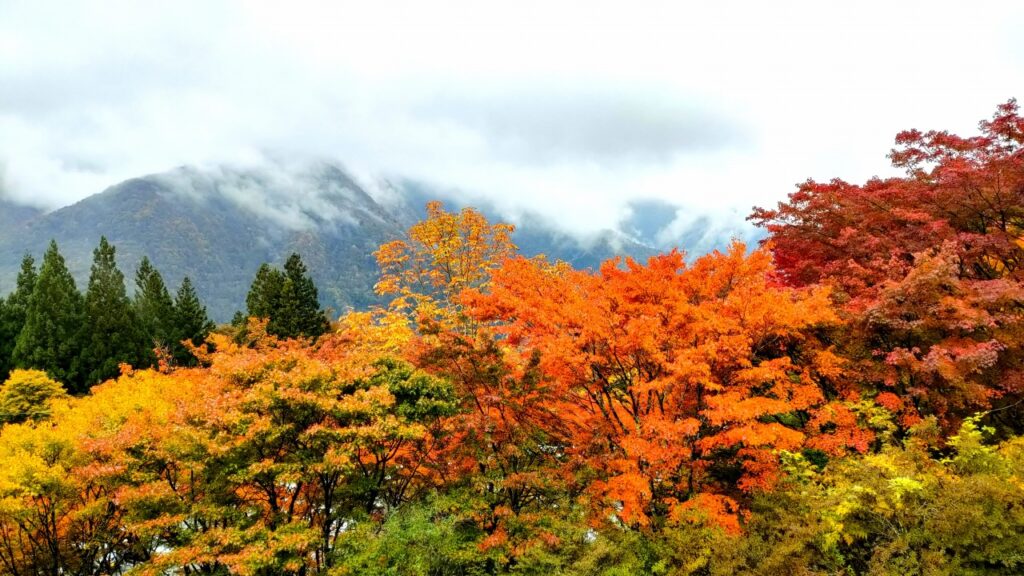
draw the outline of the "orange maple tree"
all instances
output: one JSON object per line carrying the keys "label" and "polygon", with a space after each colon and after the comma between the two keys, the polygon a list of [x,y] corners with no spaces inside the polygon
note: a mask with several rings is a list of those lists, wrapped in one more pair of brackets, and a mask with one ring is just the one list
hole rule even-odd
{"label": "orange maple tree", "polygon": [[737,493],[770,485],[777,471],[773,450],[799,448],[805,440],[801,425],[824,400],[822,385],[841,375],[840,362],[812,333],[815,328],[837,322],[825,289],[802,290],[772,285],[770,254],[761,250],[748,255],[744,246],[736,242],[727,252],[707,255],[688,267],[678,251],[651,258],[645,266],[631,260],[606,262],[596,274],[538,260],[515,258],[496,271],[489,292],[469,291],[463,299],[479,322],[491,324],[501,343],[523,359],[536,355],[542,377],[555,389],[547,397],[565,428],[560,443],[580,477],[593,476],[589,488],[603,514],[612,514],[624,523],[642,525],[669,518],[690,506],[687,501],[718,502],[712,509],[729,512],[720,519],[736,529]]}
{"label": "orange maple tree", "polygon": [[501,223],[492,224],[477,210],[467,207],[457,213],[446,212],[441,202],[427,203],[427,218],[409,228],[407,237],[383,245],[375,254],[382,275],[375,288],[378,294],[393,297],[390,308],[409,313],[422,322],[438,322],[448,329],[459,319],[460,307],[456,297],[463,289],[485,286],[493,269],[517,250],[511,239],[513,225]]}

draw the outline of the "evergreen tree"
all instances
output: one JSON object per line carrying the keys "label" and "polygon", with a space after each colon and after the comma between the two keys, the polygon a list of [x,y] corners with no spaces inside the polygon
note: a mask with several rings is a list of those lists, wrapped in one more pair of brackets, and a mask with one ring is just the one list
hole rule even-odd
{"label": "evergreen tree", "polygon": [[154,348],[163,348],[168,347],[173,343],[175,318],[174,303],[160,273],[145,256],[140,263],[136,273],[136,289],[134,299],[134,307],[141,326],[147,335]]}
{"label": "evergreen tree", "polygon": [[259,267],[246,299],[248,317],[266,319],[268,320],[267,333],[278,335],[279,331],[277,322],[278,312],[281,308],[281,299],[285,278],[282,272],[266,263]]}
{"label": "evergreen tree", "polygon": [[80,380],[78,365],[81,348],[79,335],[83,317],[83,301],[55,241],[51,241],[42,263],[26,311],[24,326],[17,339],[13,353],[13,363],[15,367],[40,369],[48,373],[52,379],[63,382],[73,389]]}
{"label": "evergreen tree", "polygon": [[150,344],[144,331],[127,296],[123,275],[115,263],[115,248],[102,236],[99,246],[94,251],[94,259],[85,300],[82,334],[83,347],[80,358],[85,385],[90,386],[116,376],[119,372],[119,364],[124,363],[137,367],[151,366],[154,360]]}
{"label": "evergreen tree", "polygon": [[284,282],[284,277],[280,270],[265,263],[259,267],[246,299],[247,312],[250,317],[269,318],[272,311],[278,308],[281,292]]}
{"label": "evergreen tree", "polygon": [[319,308],[318,291],[299,255],[293,253],[286,262],[284,272],[265,263],[259,268],[246,300],[248,317],[268,319],[267,332],[280,338],[317,337],[328,331],[329,324],[323,311]]}
{"label": "evergreen tree", "polygon": [[30,299],[37,280],[37,274],[32,255],[26,254],[23,258],[21,268],[17,278],[16,287],[6,300],[0,299],[0,380],[5,379],[13,367],[13,354],[16,340],[24,325]]}
{"label": "evergreen tree", "polygon": [[8,347],[13,352],[13,341],[8,333],[7,326],[8,306],[4,298],[0,296],[0,379],[6,379],[11,369],[11,354],[7,353]]}
{"label": "evergreen tree", "polygon": [[285,281],[282,293],[282,319],[283,329],[295,338],[300,335],[308,337],[316,338],[325,333],[329,328],[329,324],[324,313],[319,307],[318,291],[312,279],[308,274],[306,267],[297,253],[293,253],[286,262],[284,268]]}
{"label": "evergreen tree", "polygon": [[174,321],[173,325],[174,339],[171,346],[172,354],[176,364],[186,366],[194,366],[197,362],[195,357],[182,342],[189,341],[193,345],[197,346],[203,343],[214,328],[214,324],[208,317],[206,308],[202,304],[195,291],[190,278],[186,276],[177,292],[173,307],[174,315]]}

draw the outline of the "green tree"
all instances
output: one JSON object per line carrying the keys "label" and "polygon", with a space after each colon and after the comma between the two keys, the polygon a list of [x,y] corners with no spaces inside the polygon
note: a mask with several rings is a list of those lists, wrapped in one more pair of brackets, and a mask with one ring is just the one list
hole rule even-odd
{"label": "green tree", "polygon": [[298,253],[292,253],[286,262],[284,268],[284,274],[285,280],[282,295],[282,330],[292,336],[303,336],[316,338],[328,331],[329,324],[319,304],[318,291]]}
{"label": "green tree", "polygon": [[27,307],[24,325],[16,341],[13,353],[13,363],[15,367],[40,369],[56,380],[64,382],[70,387],[79,381],[80,329],[83,318],[83,301],[55,241],[52,240],[45,254]]}
{"label": "green tree", "polygon": [[[263,263],[258,270],[246,298],[247,312],[248,317],[262,318],[272,320],[281,306],[281,295],[285,279],[282,272],[266,263]],[[274,333],[269,326],[267,331]]]}
{"label": "green tree", "polygon": [[268,319],[267,332],[280,338],[295,338],[300,337],[317,338],[328,330],[329,324],[324,313],[319,306],[318,291],[299,255],[294,253],[287,260],[283,271],[266,264],[261,265],[252,284],[246,300],[248,317]]}
{"label": "green tree", "polygon": [[0,377],[4,378],[9,374],[11,365],[11,355],[6,353],[7,347],[13,351],[13,341],[7,333],[6,327],[7,321],[7,304],[4,298],[0,296]]}
{"label": "green tree", "polygon": [[171,348],[172,357],[177,365],[192,366],[197,363],[197,359],[182,342],[188,341],[197,346],[203,343],[214,328],[214,324],[209,318],[205,307],[200,300],[189,277],[185,276],[178,291],[173,305],[173,320],[171,330],[172,337]]}
{"label": "green tree", "polygon": [[89,386],[116,376],[122,363],[140,367],[152,365],[154,358],[146,335],[126,294],[124,278],[115,261],[115,247],[102,237],[99,245],[94,251],[94,259],[85,300],[82,334],[83,347],[80,358],[85,385]]}
{"label": "green tree", "polygon": [[134,299],[134,307],[141,326],[148,336],[151,343],[157,348],[166,348],[172,344],[175,317],[173,301],[160,273],[145,256],[140,263],[136,273],[136,289]]}
{"label": "green tree", "polygon": [[24,325],[30,299],[37,280],[37,274],[32,255],[26,254],[23,258],[15,289],[5,300],[0,299],[0,378],[5,378],[13,368],[13,354],[16,341]]}

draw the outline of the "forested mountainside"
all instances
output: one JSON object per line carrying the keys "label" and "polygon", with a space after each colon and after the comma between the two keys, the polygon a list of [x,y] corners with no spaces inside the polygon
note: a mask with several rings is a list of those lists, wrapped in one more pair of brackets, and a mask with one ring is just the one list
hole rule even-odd
{"label": "forested mountainside", "polygon": [[[27,251],[39,259],[51,239],[56,240],[76,281],[81,285],[87,280],[93,250],[102,234],[118,248],[119,265],[130,272],[145,255],[173,286],[186,276],[191,277],[214,319],[223,323],[244,306],[245,295],[258,267],[265,262],[280,264],[293,252],[301,254],[320,288],[322,304],[339,312],[349,307],[360,308],[379,302],[372,289],[378,277],[373,252],[384,242],[400,237],[405,229],[422,215],[426,202],[439,194],[413,182],[390,188],[384,199],[376,199],[338,166],[321,163],[287,175],[275,170],[196,169],[188,168],[128,180],[74,204],[49,213],[10,204],[0,205],[0,295],[12,290],[22,257]],[[537,217],[527,216],[514,237],[525,254],[543,253],[587,269],[618,253],[642,258],[654,252],[648,245],[614,230],[589,239],[580,239],[558,230]],[[458,203],[450,200],[449,207],[458,208]]]}

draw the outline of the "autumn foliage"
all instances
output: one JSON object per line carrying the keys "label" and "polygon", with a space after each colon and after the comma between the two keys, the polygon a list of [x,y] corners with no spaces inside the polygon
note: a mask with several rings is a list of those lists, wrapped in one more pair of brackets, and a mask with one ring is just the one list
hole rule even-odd
{"label": "autumn foliage", "polygon": [[[1021,348],[1024,266],[1024,123],[1015,100],[1000,106],[991,120],[980,122],[980,135],[966,138],[941,131],[907,131],[899,134],[890,156],[894,166],[906,169],[906,177],[872,180],[861,186],[837,180],[828,183],[806,182],[775,210],[757,209],[751,218],[770,232],[769,244],[781,277],[794,286],[822,284],[834,287],[843,313],[853,326],[844,339],[846,355],[860,364],[859,372],[871,389],[898,395],[906,424],[912,423],[921,415],[935,415],[951,430],[971,412],[1015,404],[1024,388]],[[1020,411],[1003,411],[998,418],[1008,423],[1021,415]]]}
{"label": "autumn foliage", "polygon": [[265,319],[221,331],[187,352],[199,365],[123,371],[82,397],[69,396],[44,372],[15,370],[0,394],[0,574],[922,574],[1011,574],[1024,569],[1019,553],[1024,530],[1024,448],[1020,439],[1024,381],[1024,122],[1011,100],[972,137],[914,130],[900,134],[890,158],[907,175],[863,184],[806,182],[774,209],[756,209],[751,218],[770,233],[763,245],[752,250],[739,242],[694,259],[677,250],[641,262],[617,258],[592,271],[517,253],[510,225],[491,223],[473,208],[451,213],[431,202],[427,219],[376,252],[387,306],[348,313],[316,340],[274,337]]}
{"label": "autumn foliage", "polygon": [[[739,492],[770,486],[776,471],[773,454],[776,449],[796,449],[804,443],[803,423],[824,400],[822,386],[840,374],[839,361],[811,331],[837,321],[824,290],[799,290],[769,285],[770,257],[765,251],[747,255],[744,245],[734,244],[727,253],[707,255],[688,267],[679,252],[652,258],[648,263],[608,261],[597,274],[522,258],[510,260],[496,273],[489,293],[469,292],[465,297],[478,319],[489,324],[516,356],[526,359],[536,352],[542,377],[552,385],[549,394],[563,422],[558,434],[569,465],[593,477],[588,491],[595,496],[599,508],[629,524],[647,525],[655,515],[673,517],[692,497],[715,503],[715,511],[735,514],[740,507],[733,497]],[[721,518],[735,528],[735,518]]]}

